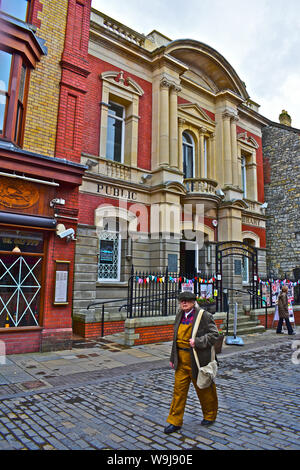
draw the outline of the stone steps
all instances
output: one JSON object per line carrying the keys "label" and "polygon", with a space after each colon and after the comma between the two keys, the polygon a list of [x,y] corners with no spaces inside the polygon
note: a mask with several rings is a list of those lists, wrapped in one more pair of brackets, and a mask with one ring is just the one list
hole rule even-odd
{"label": "stone steps", "polygon": [[[237,322],[237,335],[240,336],[244,334],[259,333],[263,333],[265,330],[264,326],[260,324],[259,320],[251,320],[250,316],[244,315],[239,315],[238,313]],[[234,332],[233,328],[234,324],[234,320],[232,315],[231,314],[229,319],[228,326],[228,334],[229,336],[233,336]],[[224,323],[223,331],[226,333],[226,318],[225,318],[223,323]]]}

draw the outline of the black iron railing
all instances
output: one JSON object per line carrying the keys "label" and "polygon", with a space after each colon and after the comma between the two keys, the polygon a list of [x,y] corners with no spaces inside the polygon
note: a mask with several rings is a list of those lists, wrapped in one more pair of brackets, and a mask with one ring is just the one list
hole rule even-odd
{"label": "black iron railing", "polygon": [[212,277],[204,279],[193,273],[178,273],[170,272],[167,267],[164,272],[136,272],[132,269],[128,284],[127,313],[129,318],[135,317],[152,316],[160,315],[165,316],[177,314],[178,304],[177,298],[182,289],[184,284],[199,297],[201,296],[201,286],[205,285],[208,286],[212,297],[214,294],[214,284]]}

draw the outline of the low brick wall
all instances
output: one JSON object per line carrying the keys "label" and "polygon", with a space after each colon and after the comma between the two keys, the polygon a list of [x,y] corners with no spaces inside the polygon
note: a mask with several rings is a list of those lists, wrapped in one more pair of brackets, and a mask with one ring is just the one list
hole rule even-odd
{"label": "low brick wall", "polygon": [[53,329],[43,329],[41,335],[41,339],[40,352],[45,352],[63,350],[72,348],[72,328],[55,328]]}
{"label": "low brick wall", "polygon": [[72,328],[60,328],[48,329],[40,327],[26,327],[18,328],[13,327],[9,328],[0,328],[0,341],[4,343],[5,355],[20,354],[36,352],[43,352],[68,349],[71,349],[72,345]]}
{"label": "low brick wall", "polygon": [[[250,318],[253,319],[258,319],[261,324],[261,325],[265,326],[266,320],[266,315],[265,308],[261,308],[263,309],[258,309],[250,311]],[[267,327],[268,329],[273,328],[271,327],[276,328],[277,326],[278,321],[273,322],[275,311],[275,307],[272,307],[267,309]],[[294,313],[295,324],[300,326],[300,305],[298,305],[293,307]]]}
{"label": "low brick wall", "polygon": [[[97,337],[102,336],[102,312],[97,312],[94,308],[89,310],[81,310],[80,313],[76,313],[73,317],[73,333],[85,338],[93,338]],[[105,311],[104,316],[104,321],[103,336],[110,335],[117,333],[123,332],[125,323],[126,313],[114,314]]]}
{"label": "low brick wall", "polygon": [[39,352],[41,343],[41,332],[42,328],[38,327],[26,328],[28,327],[20,328],[13,328],[0,329],[0,341],[4,342],[5,348],[5,355],[28,353],[33,352]]}
{"label": "low brick wall", "polygon": [[173,337],[173,327],[175,319],[175,316],[169,316],[165,317],[152,317],[138,318],[126,319],[125,324],[125,344],[129,346],[154,343],[158,342],[171,341]]}

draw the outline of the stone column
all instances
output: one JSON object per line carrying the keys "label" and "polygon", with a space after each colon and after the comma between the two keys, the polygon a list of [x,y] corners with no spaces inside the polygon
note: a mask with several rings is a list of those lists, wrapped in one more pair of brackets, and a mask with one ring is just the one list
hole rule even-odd
{"label": "stone column", "polygon": [[99,156],[103,158],[106,158],[106,149],[107,131],[108,115],[109,89],[103,82],[102,100],[100,104],[101,108],[101,116],[100,135],[99,152]]}
{"label": "stone column", "polygon": [[247,166],[247,173],[248,179],[247,177],[248,189],[248,197],[256,201],[257,199],[257,166],[256,164],[255,151],[252,155],[251,161]]}
{"label": "stone column", "polygon": [[232,183],[235,187],[239,185],[239,177],[238,164],[237,145],[237,141],[236,124],[238,120],[238,116],[233,116],[231,120],[231,141],[232,163]]}
{"label": "stone column", "polygon": [[231,148],[231,129],[230,120],[232,116],[232,114],[224,111],[223,116],[223,125],[224,159],[224,184],[227,185],[231,185],[232,183],[232,171]]}
{"label": "stone column", "polygon": [[170,92],[170,104],[169,127],[169,139],[170,161],[170,166],[174,168],[178,168],[178,102],[177,98],[178,92],[181,88],[175,85],[172,85]]}
{"label": "stone column", "polygon": [[208,178],[210,178],[214,180],[216,180],[216,161],[215,140],[215,133],[211,133],[209,136],[208,143],[208,152],[207,150],[208,158]]}
{"label": "stone column", "polygon": [[160,131],[159,148],[159,165],[169,165],[169,94],[170,82],[164,78],[163,78],[160,83],[160,128],[159,133]]}
{"label": "stone column", "polygon": [[200,166],[198,175],[200,178],[204,178],[205,176],[205,156],[204,139],[204,135],[207,130],[205,129],[207,128],[200,128],[200,160]]}
{"label": "stone column", "polygon": [[183,147],[182,140],[183,126],[185,122],[185,120],[181,118],[179,118],[178,121],[178,168],[182,173],[183,169]]}

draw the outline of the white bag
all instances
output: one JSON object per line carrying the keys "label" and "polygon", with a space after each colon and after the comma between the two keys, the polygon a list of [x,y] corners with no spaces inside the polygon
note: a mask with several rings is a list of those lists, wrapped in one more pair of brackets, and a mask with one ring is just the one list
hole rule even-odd
{"label": "white bag", "polygon": [[[211,361],[206,366],[200,367],[198,356],[194,347],[193,351],[196,363],[198,367],[197,386],[201,389],[207,388],[211,385],[215,378],[217,374],[217,363],[215,359],[215,349],[213,345],[211,348]],[[192,338],[194,341],[198,327],[204,310],[201,310],[198,315],[196,320],[192,334]]]}

